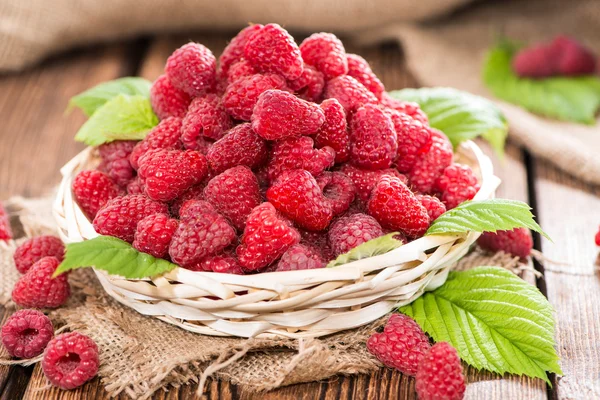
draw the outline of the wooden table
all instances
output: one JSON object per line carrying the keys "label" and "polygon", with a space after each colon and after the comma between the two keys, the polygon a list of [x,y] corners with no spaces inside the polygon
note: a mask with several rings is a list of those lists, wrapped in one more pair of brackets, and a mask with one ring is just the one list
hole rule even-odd
{"label": "wooden table", "polygon": [[[535,246],[551,259],[565,262],[570,265],[536,264],[536,268],[544,275],[538,279],[528,277],[545,294],[556,309],[558,350],[565,378],[552,377],[552,388],[538,380],[512,376],[501,377],[468,369],[467,399],[511,399],[594,398],[592,390],[600,391],[600,282],[594,266],[598,251],[593,242],[593,236],[600,223],[600,187],[588,186],[509,142],[504,163],[494,158],[496,172],[503,180],[498,196],[525,201],[531,204],[541,224],[554,240],[552,244],[536,235]],[[225,46],[227,35],[188,34],[175,37],[144,38],[124,43],[107,45],[61,55],[21,74],[0,76],[0,200],[13,195],[37,196],[47,193],[59,182],[59,167],[84,147],[71,139],[85,119],[78,110],[66,116],[64,112],[70,97],[98,83],[123,76],[140,75],[152,80],[162,73],[164,62],[173,49],[190,39],[202,42],[217,53]],[[212,381],[209,385],[208,398],[318,399],[361,399],[416,398],[414,380],[388,369],[382,369],[375,374],[333,378],[327,381],[290,386],[262,395],[251,395],[228,383]],[[75,391],[65,392],[54,389],[39,390],[47,384],[38,365],[32,368],[0,366],[0,399],[103,399],[108,397],[98,378]],[[406,70],[401,52],[396,44],[390,43],[368,48],[358,48],[349,43],[348,50],[362,55],[370,61],[388,89],[397,89],[417,84]],[[156,394],[155,399],[176,399],[191,398],[196,388],[192,385]],[[4,321],[9,314],[0,308],[0,320]],[[0,357],[6,358],[5,350],[0,350]]]}

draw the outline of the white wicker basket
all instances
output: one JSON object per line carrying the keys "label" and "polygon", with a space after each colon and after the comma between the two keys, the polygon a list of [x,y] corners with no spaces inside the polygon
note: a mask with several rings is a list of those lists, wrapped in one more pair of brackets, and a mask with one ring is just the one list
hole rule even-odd
{"label": "white wicker basket", "polygon": [[[99,269],[95,271],[106,292],[115,299],[145,315],[150,315],[187,330],[209,335],[247,337],[317,337],[360,326],[375,320],[397,307],[411,302],[425,291],[434,289],[444,283],[448,273],[457,260],[464,256],[479,234],[472,232],[463,235],[427,236],[384,254],[353,262],[333,268],[243,275],[198,272],[177,268],[158,278],[133,280],[107,274]],[[98,236],[91,224],[74,201],[71,190],[72,179],[80,170],[93,168],[98,161],[92,148],[87,148],[60,169],[63,176],[53,210],[64,243],[78,242]],[[480,179],[481,188],[474,199],[491,199],[500,181],[493,173],[492,163],[473,142],[465,142],[459,148],[456,155],[458,161],[470,165]]]}

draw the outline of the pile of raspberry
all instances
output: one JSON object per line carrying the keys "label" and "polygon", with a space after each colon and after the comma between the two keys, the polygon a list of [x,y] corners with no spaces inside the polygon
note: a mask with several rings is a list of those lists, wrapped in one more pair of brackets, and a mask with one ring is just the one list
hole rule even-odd
{"label": "pile of raspberry", "polygon": [[297,45],[292,36],[278,24],[250,25],[233,38],[218,61],[210,50],[201,44],[189,43],[176,50],[167,60],[164,74],[153,83],[150,103],[161,122],[141,142],[117,141],[99,147],[102,162],[97,170],[81,172],[73,181],[73,195],[99,234],[118,237],[142,252],[170,260],[189,270],[240,274],[321,268],[337,256],[369,240],[394,231],[407,241],[422,237],[434,218],[474,196],[480,187],[471,168],[453,162],[453,149],[446,135],[428,125],[428,119],[417,104],[393,99],[363,57],[346,53],[342,42],[332,33],[315,33]]}

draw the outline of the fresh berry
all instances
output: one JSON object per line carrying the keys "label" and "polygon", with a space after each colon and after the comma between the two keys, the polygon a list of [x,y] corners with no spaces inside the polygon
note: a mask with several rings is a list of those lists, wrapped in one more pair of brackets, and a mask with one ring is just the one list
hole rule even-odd
{"label": "fresh berry", "polygon": [[342,217],[333,222],[329,230],[328,235],[329,244],[335,256],[346,253],[357,246],[368,241],[383,235],[384,233],[379,223],[372,217],[368,215],[360,213],[356,213]]}
{"label": "fresh berry", "polygon": [[181,220],[187,219],[191,219],[195,218],[199,214],[218,214],[218,212],[214,206],[206,201],[193,199],[185,202],[182,205],[179,212],[179,216]]}
{"label": "fresh berry", "polygon": [[324,172],[316,177],[317,182],[322,191],[324,196],[330,201],[332,208],[333,216],[340,215],[348,210],[356,195],[356,190],[353,181],[346,175],[340,172]]}
{"label": "fresh berry", "polygon": [[349,137],[347,127],[346,114],[341,104],[335,99],[328,99],[319,104],[325,115],[325,121],[317,133],[314,138],[317,149],[327,146],[332,147],[335,152],[335,163],[343,163],[349,159]]}
{"label": "fresh berry", "polygon": [[385,88],[383,84],[372,70],[368,62],[361,56],[354,54],[347,54],[348,71],[348,75],[354,78],[375,95],[376,99],[381,99],[382,95],[385,90]]}
{"label": "fresh berry", "polygon": [[470,200],[475,196],[480,187],[476,177],[471,168],[465,165],[455,163],[445,168],[441,176],[436,179],[435,186],[435,190],[440,194],[440,198],[448,210],[453,209],[461,203],[465,201]]}
{"label": "fresh berry", "polygon": [[301,244],[296,244],[289,248],[281,257],[276,266],[275,271],[286,271],[301,270],[322,268],[325,267],[325,263],[318,251],[308,246]]}
{"label": "fresh berry", "polygon": [[232,64],[227,74],[227,82],[230,83],[234,82],[244,77],[253,75],[257,73],[256,69],[245,59],[242,59],[235,63]]}
{"label": "fresh berry", "polygon": [[56,257],[43,257],[31,266],[31,267],[17,282],[14,287],[12,294],[12,300],[18,305],[22,307],[39,308],[56,308],[64,304],[70,295],[70,288],[66,274],[62,274],[54,278],[52,277],[60,262]]}
{"label": "fresh berry", "polygon": [[182,122],[181,134],[181,140],[185,148],[195,150],[198,148],[197,138],[207,138],[217,140],[221,138],[233,125],[233,123],[222,104],[220,98],[214,94],[209,94],[202,97],[195,98],[192,102],[185,117]]}
{"label": "fresh berry", "polygon": [[349,129],[350,145],[350,161],[355,165],[362,168],[373,170],[384,169],[390,167],[396,156],[398,149],[398,144],[397,135],[390,117],[380,108],[375,105],[368,104],[361,107],[351,116]]}
{"label": "fresh berry", "polygon": [[314,141],[309,137],[304,136],[296,138],[291,138],[275,142],[272,148],[270,159],[267,165],[268,176],[272,183],[283,171],[297,169],[304,169],[311,173],[313,176],[317,176],[334,164],[335,154],[334,150],[329,147],[325,147],[318,149],[313,149]]}
{"label": "fresh berry", "polygon": [[552,76],[556,73],[555,55],[553,53],[552,49],[545,45],[540,45],[522,49],[516,53],[512,60],[512,68],[519,77],[540,78]]}
{"label": "fresh berry", "polygon": [[170,117],[169,118],[163,119],[157,126],[152,129],[142,141],[136,144],[131,153],[129,159],[133,168],[138,169],[139,167],[139,160],[147,151],[157,149],[182,149],[181,134],[182,136],[182,121],[180,118]]}
{"label": "fresh berry", "polygon": [[405,183],[407,182],[407,178],[396,170],[392,168],[373,171],[359,168],[349,164],[344,164],[340,169],[340,171],[349,177],[354,183],[358,200],[364,204],[366,204],[371,195],[373,189],[382,176],[387,175],[393,176],[399,178]]}
{"label": "fresh berry", "polygon": [[244,48],[249,38],[264,27],[260,24],[254,24],[243,29],[235,36],[225,48],[219,58],[219,61],[221,73],[227,76],[231,66],[242,58],[244,54]]}
{"label": "fresh berry", "polygon": [[260,95],[267,90],[272,89],[287,90],[286,80],[277,74],[256,74],[241,78],[236,81],[229,84],[222,99],[225,108],[231,117],[238,120],[250,121],[253,113],[254,107]]}
{"label": "fresh berry", "polygon": [[129,160],[132,151],[137,142],[135,141],[116,141],[109,143],[97,147],[102,160],[98,168],[101,171],[105,173],[118,185],[124,188],[135,177],[135,172]]}
{"label": "fresh berry", "polygon": [[170,242],[173,235],[178,225],[178,220],[169,218],[166,214],[159,213],[145,217],[138,223],[132,246],[139,251],[146,253],[158,258],[162,258],[167,255]]}
{"label": "fresh berry", "polygon": [[600,246],[600,227],[599,229],[595,236],[595,242],[596,246]]}
{"label": "fresh berry", "polygon": [[411,170],[419,156],[426,153],[430,150],[432,142],[431,132],[429,128],[425,126],[420,122],[412,118],[406,114],[403,114],[393,109],[387,109],[386,111],[393,123],[397,136],[398,146],[396,162],[396,168],[401,172],[405,173]]}
{"label": "fresh berry", "polygon": [[446,212],[446,208],[444,204],[441,200],[434,196],[418,194],[417,193],[416,197],[426,209],[430,219],[430,223],[437,219],[441,215]]}
{"label": "fresh berry", "polygon": [[551,47],[558,56],[555,61],[558,74],[565,76],[574,76],[592,74],[596,71],[596,58],[592,52],[584,47],[575,39],[562,35],[555,38],[550,45]]}
{"label": "fresh berry", "polygon": [[266,162],[268,154],[267,144],[260,136],[256,134],[249,123],[245,123],[237,126],[232,129],[222,138],[213,144],[208,151],[206,156],[211,170],[218,173],[239,165],[244,165],[254,169],[262,165]]}
{"label": "fresh berry", "polygon": [[187,269],[191,269],[197,271],[203,270],[204,271],[210,271],[220,273],[225,273],[241,275],[244,274],[239,262],[235,256],[230,254],[224,253],[224,254],[205,257],[197,264]]}
{"label": "fresh berry", "polygon": [[325,85],[325,80],[323,74],[310,65],[305,65],[302,75],[297,79],[292,81],[288,81],[289,88],[296,92],[297,96],[305,100],[315,102],[321,98]]}
{"label": "fresh berry", "polygon": [[334,98],[337,99],[344,108],[347,113],[351,113],[359,107],[368,104],[377,104],[378,101],[374,94],[372,93],[354,78],[347,75],[343,75],[328,81],[324,93],[324,99]]}
{"label": "fresh berry", "polygon": [[0,240],[6,241],[12,239],[12,229],[11,229],[9,216],[4,207],[0,201]]}
{"label": "fresh berry", "polygon": [[183,118],[191,101],[191,100],[188,94],[175,88],[171,83],[166,75],[162,75],[154,81],[150,90],[150,99],[152,107],[157,116],[162,120],[170,117]]}
{"label": "fresh berry", "polygon": [[324,74],[326,81],[341,75],[348,74],[348,64],[344,47],[341,41],[334,35],[330,33],[314,33],[303,41],[300,46],[302,57],[305,63],[313,66],[319,71]]}
{"label": "fresh berry", "polygon": [[19,358],[32,358],[42,353],[53,336],[54,332],[52,323],[46,315],[37,310],[26,309],[17,311],[8,318],[2,327],[1,334],[2,343],[11,356]]}
{"label": "fresh berry", "polygon": [[411,188],[415,191],[426,194],[434,192],[434,185],[438,177],[442,175],[444,169],[452,164],[453,156],[453,151],[452,146],[448,140],[443,138],[441,132],[439,135],[434,129],[430,129],[432,136],[432,144],[430,149],[427,153],[420,155],[415,162],[411,170],[407,174]]}
{"label": "fresh berry", "polygon": [[460,400],[464,398],[466,387],[461,361],[456,350],[449,344],[445,342],[440,342],[433,345],[431,348],[420,361],[418,367],[416,375],[416,392],[420,400]]}
{"label": "fresh berry", "polygon": [[188,200],[204,200],[204,189],[205,185],[201,183],[200,185],[193,186],[186,191],[180,196],[176,199],[171,202],[170,205],[171,214],[178,218],[180,209]]}
{"label": "fresh berry", "polygon": [[44,353],[44,357],[42,363],[42,367],[45,377],[54,385],[65,390],[70,390],[82,385],[96,376],[99,366],[99,354],[98,347],[94,341],[87,336],[77,332],[69,332],[58,335],[50,341]]}
{"label": "fresh berry", "polygon": [[118,196],[120,192],[119,188],[107,175],[100,171],[94,170],[92,171],[82,171],[77,174],[73,181],[72,188],[73,194],[77,203],[81,209],[88,218],[93,219],[99,210],[111,199]]}
{"label": "fresh berry", "polygon": [[533,247],[533,241],[530,230],[524,227],[522,228],[516,228],[512,230],[498,231],[496,233],[488,232],[484,232],[479,238],[477,242],[481,248],[488,251],[495,252],[501,251],[523,259],[527,258],[530,254]]}
{"label": "fresh berry", "polygon": [[42,235],[44,236],[33,237],[22,243],[15,251],[13,255],[14,262],[17,269],[20,273],[26,273],[34,263],[45,257],[54,257],[61,261],[64,259],[65,248],[62,242],[58,237],[47,235]]}
{"label": "fresh berry", "polygon": [[216,79],[216,59],[210,50],[201,44],[191,42],[184,45],[171,54],[166,63],[165,71],[170,81],[174,87],[184,92],[193,97],[197,97],[210,91],[215,87]]}
{"label": "fresh berry", "polygon": [[135,176],[137,177],[130,181],[128,185],[126,190],[127,194],[144,194],[145,191],[144,186],[139,176]]}
{"label": "fresh berry", "polygon": [[303,62],[299,47],[295,42],[293,38],[287,31],[277,24],[268,24],[258,30],[248,38],[244,48],[244,57],[256,68],[262,72],[271,72],[281,75],[290,81],[299,78],[303,71]]}
{"label": "fresh berry", "polygon": [[427,115],[422,111],[417,103],[406,101],[402,101],[391,97],[387,92],[383,92],[381,99],[381,104],[386,107],[393,109],[403,114],[406,114],[412,118],[422,123],[423,125],[428,126],[429,124]]}

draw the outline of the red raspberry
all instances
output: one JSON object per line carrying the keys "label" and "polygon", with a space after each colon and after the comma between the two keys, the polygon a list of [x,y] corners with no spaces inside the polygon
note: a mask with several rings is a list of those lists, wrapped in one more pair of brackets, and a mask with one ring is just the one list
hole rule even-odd
{"label": "red raspberry", "polygon": [[568,76],[576,76],[581,75],[594,74],[596,70],[596,58],[592,52],[584,47],[581,43],[574,39],[563,35],[560,35],[551,42],[550,46],[558,56],[555,60],[557,72],[561,75]]}
{"label": "red raspberry", "polygon": [[77,203],[81,209],[88,218],[93,219],[97,213],[109,200],[118,196],[120,192],[119,188],[107,175],[102,172],[94,170],[95,171],[82,171],[78,173],[73,181],[72,188],[73,194]]}
{"label": "red raspberry", "polygon": [[357,246],[370,240],[374,239],[383,235],[384,233],[379,223],[372,217],[368,215],[360,213],[344,216],[333,222],[328,233],[329,243],[335,256],[346,253]]}
{"label": "red raspberry", "polygon": [[417,194],[416,197],[426,209],[429,216],[430,223],[437,219],[441,215],[446,212],[446,208],[442,201],[436,197],[427,195]]}
{"label": "red raspberry", "polygon": [[439,342],[432,346],[419,363],[416,375],[416,391],[420,400],[460,400],[464,398],[466,387],[461,361],[456,350],[449,344],[445,342]]}
{"label": "red raspberry", "polygon": [[488,251],[495,252],[501,251],[523,259],[527,258],[530,254],[533,247],[533,240],[529,229],[522,227],[524,228],[516,228],[512,230],[498,231],[494,233],[490,232],[484,232],[479,238],[477,242],[481,248]]}
{"label": "red raspberry", "polygon": [[386,175],[381,178],[373,190],[371,197],[368,203],[368,208],[369,212],[383,227],[401,231],[410,237],[414,238],[421,237],[426,231],[429,226],[429,216],[425,208],[405,184],[400,179]]}
{"label": "red raspberry", "polygon": [[180,209],[188,200],[204,200],[204,191],[205,185],[200,183],[199,185],[193,186],[172,202],[170,204],[170,208],[172,216],[178,217]]}
{"label": "red raspberry", "polygon": [[283,254],[274,271],[285,271],[302,270],[324,268],[326,264],[317,250],[302,244],[296,244],[291,247]]}
{"label": "red raspberry", "polygon": [[251,25],[241,30],[230,42],[225,48],[219,58],[220,69],[223,76],[228,76],[229,68],[236,62],[240,60],[244,53],[244,48],[249,38],[264,27],[260,24],[254,24],[256,25]]}
{"label": "red raspberry", "polygon": [[328,81],[324,93],[324,99],[334,98],[337,99],[344,108],[347,113],[351,113],[358,108],[366,104],[376,104],[379,102],[373,93],[372,93],[353,77],[347,75],[343,75]]}
{"label": "red raspberry", "polygon": [[0,201],[0,240],[4,240],[6,241],[12,239],[12,229],[11,229],[9,216],[4,207]]}
{"label": "red raspberry", "polygon": [[595,244],[598,246],[600,246],[600,227],[599,229],[595,236]]}
{"label": "red raspberry", "polygon": [[157,126],[153,128],[143,140],[135,145],[129,158],[132,168],[139,169],[139,160],[147,151],[157,149],[182,149],[181,134],[182,136],[182,122],[181,118],[169,117],[162,120]]}
{"label": "red raspberry", "polygon": [[150,100],[154,111],[161,120],[171,117],[183,118],[191,101],[191,99],[188,94],[175,88],[171,83],[166,75],[160,75],[154,82],[150,90]]}
{"label": "red raspberry", "polygon": [[348,75],[354,78],[375,95],[376,99],[381,99],[382,95],[385,90],[385,88],[383,84],[372,70],[368,62],[361,56],[354,54],[347,54],[348,71]]}
{"label": "red raspberry", "polygon": [[64,304],[70,295],[70,287],[68,281],[67,274],[62,274],[54,278],[52,276],[60,262],[56,257],[44,257],[34,263],[31,267],[17,282],[14,287],[12,294],[12,300],[18,305],[22,307],[39,308],[56,308]]}
{"label": "red raspberry", "polygon": [[245,123],[237,126],[232,129],[221,139],[214,143],[208,151],[206,155],[211,171],[219,173],[238,165],[245,165],[252,169],[259,167],[266,162],[268,154],[267,144],[264,139],[256,134],[249,123]]}
{"label": "red raspberry", "polygon": [[48,317],[38,310],[26,310],[18,310],[8,318],[2,327],[1,336],[3,345],[11,356],[19,358],[32,358],[42,353],[53,336],[54,332],[52,323]]}
{"label": "red raspberry", "polygon": [[303,71],[303,62],[299,47],[295,42],[292,36],[278,24],[267,24],[259,30],[249,37],[244,48],[244,57],[256,68],[262,72],[272,72],[281,75],[290,81],[299,78]]}
{"label": "red raspberry", "polygon": [[26,273],[34,263],[45,257],[55,257],[58,261],[62,261],[64,257],[65,248],[61,240],[57,237],[48,235],[44,235],[44,236],[32,237],[21,244],[14,252],[13,257],[16,268],[20,273]]}
{"label": "red raspberry", "polygon": [[471,168],[465,165],[455,163],[445,168],[442,174],[435,182],[435,190],[440,194],[440,198],[448,210],[453,209],[461,203],[465,201],[470,200],[475,196],[480,187],[476,177]]}
{"label": "red raspberry", "polygon": [[94,341],[87,336],[76,332],[69,332],[58,335],[50,341],[46,349],[42,363],[42,367],[45,377],[54,385],[65,390],[70,390],[80,386],[95,377],[98,371],[99,363],[98,347]]}
{"label": "red raspberry", "polygon": [[324,195],[331,202],[332,210],[334,216],[340,215],[349,209],[350,205],[354,200],[356,194],[356,190],[353,181],[346,175],[340,172],[324,172],[316,178],[316,180]]}
{"label": "red raspberry", "polygon": [[138,172],[144,185],[146,194],[153,200],[166,201],[172,200],[183,194],[186,190],[202,181],[206,176],[208,172],[208,168],[206,157],[199,152],[190,150],[170,150],[158,149],[149,151],[139,160],[140,166]]}
{"label": "red raspberry", "polygon": [[258,72],[256,70],[246,59],[241,59],[235,63],[231,65],[231,66],[227,74],[227,82],[230,83],[234,82],[244,77],[254,75]]}
{"label": "red raspberry", "polygon": [[136,176],[127,186],[127,191],[126,189],[127,194],[144,194],[145,191],[144,186],[139,176]]}
{"label": "red raspberry", "polygon": [[207,48],[200,44],[190,42],[175,50],[167,60],[165,70],[173,86],[193,97],[202,95],[214,89],[216,81],[216,60],[212,52]]}
{"label": "red raspberry", "polygon": [[444,169],[452,164],[453,154],[452,146],[446,138],[442,138],[442,134],[431,128],[432,138],[432,144],[429,152],[421,155],[416,161],[411,171],[407,173],[410,185],[413,190],[424,194],[433,192],[435,182],[439,176],[443,173]]}
{"label": "red raspberry", "polygon": [[286,90],[287,88],[285,79],[278,75],[272,74],[256,74],[247,77],[243,77],[228,85],[222,100],[223,104],[229,115],[238,120],[250,121],[256,103],[260,95],[267,90],[274,89]]}
{"label": "red raspberry", "polygon": [[392,121],[397,134],[398,148],[396,162],[396,168],[401,172],[407,172],[411,170],[419,156],[426,153],[430,150],[432,142],[431,133],[429,129],[420,122],[412,118],[406,114],[401,113],[392,109],[387,109],[386,112]]}
{"label": "red raspberry", "polygon": [[189,269],[197,271],[203,270],[204,271],[210,271],[220,273],[225,273],[242,275],[244,273],[236,257],[230,254],[224,253],[224,254],[206,257],[197,264]]}
{"label": "red raspberry", "polygon": [[186,219],[191,219],[195,218],[197,214],[218,214],[218,212],[214,206],[206,201],[193,199],[187,201],[181,206],[179,214],[181,220]]}
{"label": "red raspberry", "polygon": [[335,163],[341,163],[349,160],[349,137],[347,127],[346,115],[344,109],[337,99],[326,99],[320,105],[325,115],[325,121],[317,133],[314,138],[317,148],[321,148],[328,146],[335,150]]}
{"label": "red raspberry", "polygon": [[323,74],[310,65],[304,65],[304,70],[302,74],[298,79],[288,82],[288,87],[296,92],[297,96],[305,100],[315,102],[319,100],[323,92],[325,85],[325,80]]}
{"label": "red raspberry", "polygon": [[168,215],[160,213],[145,217],[138,223],[132,246],[139,251],[146,253],[158,258],[162,258],[167,255],[170,242],[173,235],[178,225],[177,219],[170,219]]}
{"label": "red raspberry", "polygon": [[419,362],[427,353],[431,347],[428,339],[424,332],[414,320],[403,314],[392,314],[386,324],[382,333],[375,333],[367,340],[367,348],[371,354],[375,355],[383,364],[391,368],[396,368],[404,374],[414,377],[417,373]]}
{"label": "red raspberry", "polygon": [[164,204],[150,199],[143,195],[125,195],[113,199],[108,202],[105,207],[100,210],[94,219],[93,224],[95,231],[102,235],[114,236],[130,243],[134,240],[134,236],[138,222],[147,216],[159,213],[168,213],[168,207]]}
{"label": "red raspberry", "polygon": [[304,169],[311,173],[313,176],[317,176],[334,164],[335,152],[329,147],[325,147],[318,149],[313,149],[314,141],[309,137],[304,136],[296,138],[291,138],[275,142],[272,149],[270,159],[267,165],[268,176],[272,183],[283,171],[295,169]]}
{"label": "red raspberry", "polygon": [[402,101],[391,97],[387,92],[383,92],[381,99],[381,104],[386,107],[393,109],[403,114],[406,114],[412,118],[422,123],[423,125],[428,126],[429,124],[427,115],[422,111],[417,103],[406,101]]}
{"label": "red raspberry", "polygon": [[233,126],[233,122],[227,113],[221,102],[220,98],[214,94],[209,94],[202,97],[198,97],[193,100],[182,123],[182,131],[181,140],[186,148],[194,150],[198,148],[197,138],[209,138],[215,140],[219,139]]}
{"label": "red raspberry", "polygon": [[236,250],[237,255],[240,263],[245,270],[252,271],[256,271],[268,266],[275,261],[292,246],[300,241],[300,235],[293,227],[290,221],[281,216],[271,203],[265,202],[253,209],[246,222],[246,227],[243,235],[241,239],[241,243]]}
{"label": "red raspberry", "polygon": [[350,164],[344,164],[340,169],[340,171],[349,177],[355,185],[357,197],[362,204],[366,204],[371,195],[373,189],[382,176],[388,175],[400,178],[405,184],[407,181],[406,177],[393,168],[373,171],[364,169],[361,169]]}
{"label": "red raspberry", "polygon": [[134,178],[135,172],[129,161],[129,158],[137,141],[115,141],[110,143],[104,144],[98,147],[99,153],[102,159],[98,169],[108,175],[115,183],[121,187],[126,187],[129,182]]}
{"label": "red raspberry", "polygon": [[342,42],[334,35],[330,33],[314,33],[303,41],[300,46],[302,57],[305,63],[311,65],[324,74],[326,81],[341,75],[348,74],[348,64],[344,47]]}
{"label": "red raspberry", "polygon": [[350,122],[350,159],[352,163],[362,168],[373,170],[384,169],[390,167],[396,156],[398,149],[398,144],[397,135],[390,117],[381,109],[377,105],[368,104],[358,109],[351,117]]}
{"label": "red raspberry", "polygon": [[516,53],[512,61],[512,67],[516,74],[520,77],[542,78],[551,76],[556,73],[556,66],[555,55],[552,49],[545,45],[540,45],[523,49]]}

